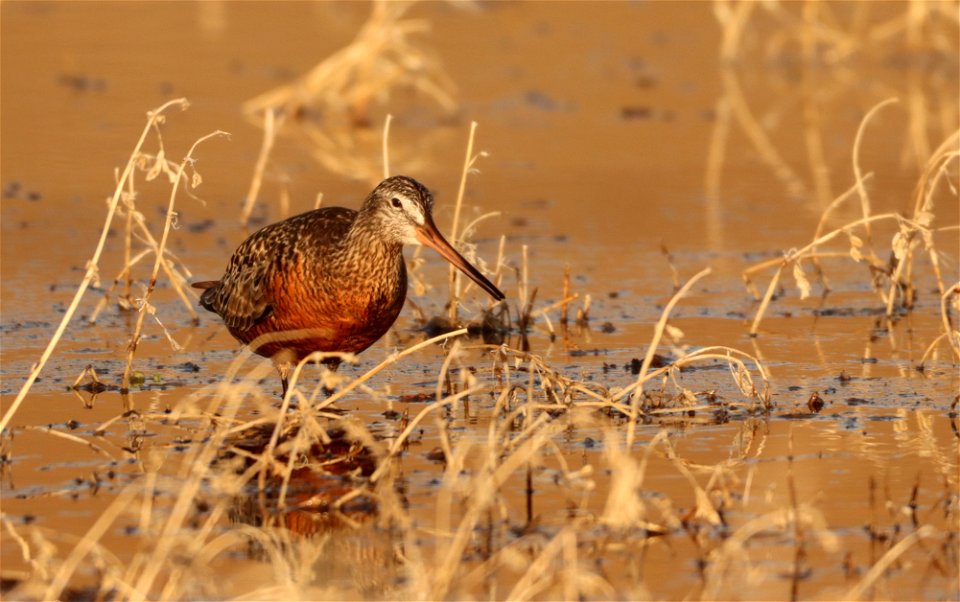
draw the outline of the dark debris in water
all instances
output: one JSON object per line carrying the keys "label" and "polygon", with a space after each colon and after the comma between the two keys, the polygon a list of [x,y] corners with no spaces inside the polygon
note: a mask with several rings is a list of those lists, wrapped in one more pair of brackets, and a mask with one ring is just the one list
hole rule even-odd
{"label": "dark debris in water", "polygon": [[[654,354],[650,366],[652,368],[661,368],[669,365],[675,360],[672,358],[658,354]],[[642,367],[643,361],[638,358],[632,358],[630,362],[624,366],[624,370],[629,370],[631,374],[638,375]]]}
{"label": "dark debris in water", "polygon": [[213,227],[215,223],[212,219],[206,219],[201,221],[188,224],[187,226],[187,230],[192,233],[202,233],[207,231]]}
{"label": "dark debris in water", "polygon": [[823,408],[825,404],[824,400],[820,397],[819,392],[814,392],[807,401],[807,406],[811,413],[819,413]]}
{"label": "dark debris in water", "polygon": [[431,450],[425,454],[426,459],[432,462],[439,463],[446,463],[446,456],[442,448],[436,447]]}
{"label": "dark debris in water", "polygon": [[837,307],[835,308],[815,308],[810,310],[815,316],[824,317],[873,317],[884,316],[886,313],[886,309],[882,307],[868,307],[864,308],[846,307]]}
{"label": "dark debris in water", "polygon": [[[42,196],[40,192],[29,190],[25,190],[20,182],[16,180],[12,180],[3,188],[2,195],[2,199],[14,199],[25,200],[31,202],[37,202],[41,200]],[[24,223],[24,228],[26,223]]]}
{"label": "dark debris in water", "polygon": [[84,74],[76,73],[62,73],[58,78],[57,82],[62,86],[70,88],[77,92],[101,92],[107,89],[107,85],[106,80],[102,78],[89,76]]}

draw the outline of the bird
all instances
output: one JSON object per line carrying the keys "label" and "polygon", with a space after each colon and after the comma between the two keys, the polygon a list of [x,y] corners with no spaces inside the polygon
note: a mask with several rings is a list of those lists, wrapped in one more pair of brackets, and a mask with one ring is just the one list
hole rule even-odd
{"label": "bird", "polygon": [[[499,303],[506,296],[444,238],[432,218],[433,195],[423,184],[408,176],[395,176],[384,179],[370,192],[358,210],[339,207],[318,208],[263,227],[244,240],[234,252],[220,280],[191,283],[201,290],[199,305],[221,317],[231,335],[260,355],[272,359],[281,379],[283,397],[287,395],[289,377],[293,367],[313,352],[361,353],[387,333],[401,312],[407,294],[407,274],[402,250],[404,245],[427,245],[468,276]],[[335,370],[341,361],[332,356],[322,361]]]}

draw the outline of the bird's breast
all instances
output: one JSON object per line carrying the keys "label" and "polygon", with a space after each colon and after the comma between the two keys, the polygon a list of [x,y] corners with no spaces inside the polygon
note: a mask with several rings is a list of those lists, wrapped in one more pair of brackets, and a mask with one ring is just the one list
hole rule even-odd
{"label": "bird's breast", "polygon": [[358,353],[369,347],[387,332],[399,315],[405,300],[407,285],[406,271],[401,254],[398,262],[379,261],[376,269],[362,270],[338,270],[336,265],[313,263],[301,258],[274,276],[269,284],[272,310],[268,317],[238,337],[248,343],[264,334],[273,335],[276,341],[258,348],[255,352],[269,357],[284,349],[294,350],[299,360],[315,351]]}

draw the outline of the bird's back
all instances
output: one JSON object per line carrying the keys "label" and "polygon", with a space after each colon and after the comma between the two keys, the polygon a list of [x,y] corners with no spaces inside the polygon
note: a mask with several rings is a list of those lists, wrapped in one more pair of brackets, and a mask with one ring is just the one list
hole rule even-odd
{"label": "bird's back", "polygon": [[247,238],[234,252],[222,278],[204,291],[199,301],[203,307],[221,316],[229,329],[246,330],[270,314],[275,297],[274,284],[278,278],[283,278],[306,259],[312,264],[322,265],[337,243],[345,236],[356,214],[352,209],[332,207],[310,211],[264,227]]}

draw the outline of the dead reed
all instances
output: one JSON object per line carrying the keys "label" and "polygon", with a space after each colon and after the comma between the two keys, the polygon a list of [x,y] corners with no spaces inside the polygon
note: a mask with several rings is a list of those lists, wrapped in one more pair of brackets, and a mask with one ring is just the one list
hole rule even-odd
{"label": "dead reed", "polygon": [[[170,164],[165,158],[162,141],[159,137],[159,125],[166,117],[165,113],[174,106],[184,110],[189,106],[185,98],[168,102],[148,114],[147,122],[122,172],[119,176],[113,196],[109,199],[107,213],[97,246],[86,265],[86,271],[71,302],[47,346],[30,372],[12,404],[8,408],[0,422],[0,432],[7,427],[57,346],[87,289],[93,283],[99,281],[100,260],[105,248],[108,233],[122,202],[128,214],[125,256],[125,265],[108,291],[108,296],[120,280],[129,279],[132,266],[152,251],[156,258],[150,282],[150,289],[155,283],[159,269],[163,267],[191,314],[197,316],[184,286],[185,276],[165,255],[166,251],[162,243],[157,243],[143,223],[142,215],[136,212],[133,205],[134,189],[133,179],[137,169],[146,169],[149,180],[166,171],[170,173]],[[133,225],[135,224],[150,248],[132,257],[129,245],[133,237]],[[160,150],[153,156],[143,154],[142,149],[151,131],[157,133]],[[165,241],[173,215],[172,209],[173,195],[163,235]],[[188,161],[185,160],[175,175],[174,187],[178,185]],[[151,313],[145,302],[140,308],[137,336],[141,327],[144,312]],[[199,176],[194,170],[192,184],[196,187],[200,182]],[[132,362],[132,351],[127,363]],[[91,320],[97,316],[96,310]]]}
{"label": "dead reed", "polygon": [[[947,317],[946,303],[955,296],[944,282],[940,267],[942,254],[937,247],[938,235],[959,231],[956,225],[935,226],[935,193],[946,175],[948,166],[959,158],[960,131],[954,133],[945,140],[929,159],[916,188],[913,214],[909,218],[896,213],[872,214],[868,191],[864,184],[871,174],[862,174],[858,161],[860,142],[870,119],[879,109],[892,103],[892,99],[879,104],[864,117],[854,143],[853,159],[855,184],[826,207],[812,241],[802,247],[789,250],[783,258],[761,262],[744,270],[743,279],[759,305],[750,329],[751,336],[756,336],[765,313],[785,271],[790,268],[802,300],[812,293],[812,285],[803,266],[805,261],[813,264],[825,296],[830,290],[821,263],[822,259],[847,257],[867,265],[874,288],[884,307],[884,313],[888,321],[896,318],[897,312],[912,312],[916,287],[914,266],[918,253],[926,254],[942,300],[941,307],[944,331],[935,343],[946,337],[958,358],[958,341],[960,336]],[[832,212],[854,196],[860,199],[862,217],[827,232],[823,232]],[[871,225],[889,223],[896,227],[888,248],[889,262],[881,261],[874,249]],[[753,274],[776,267],[775,271],[762,297],[753,285]],[[819,249],[837,239],[848,242],[847,251]]]}

